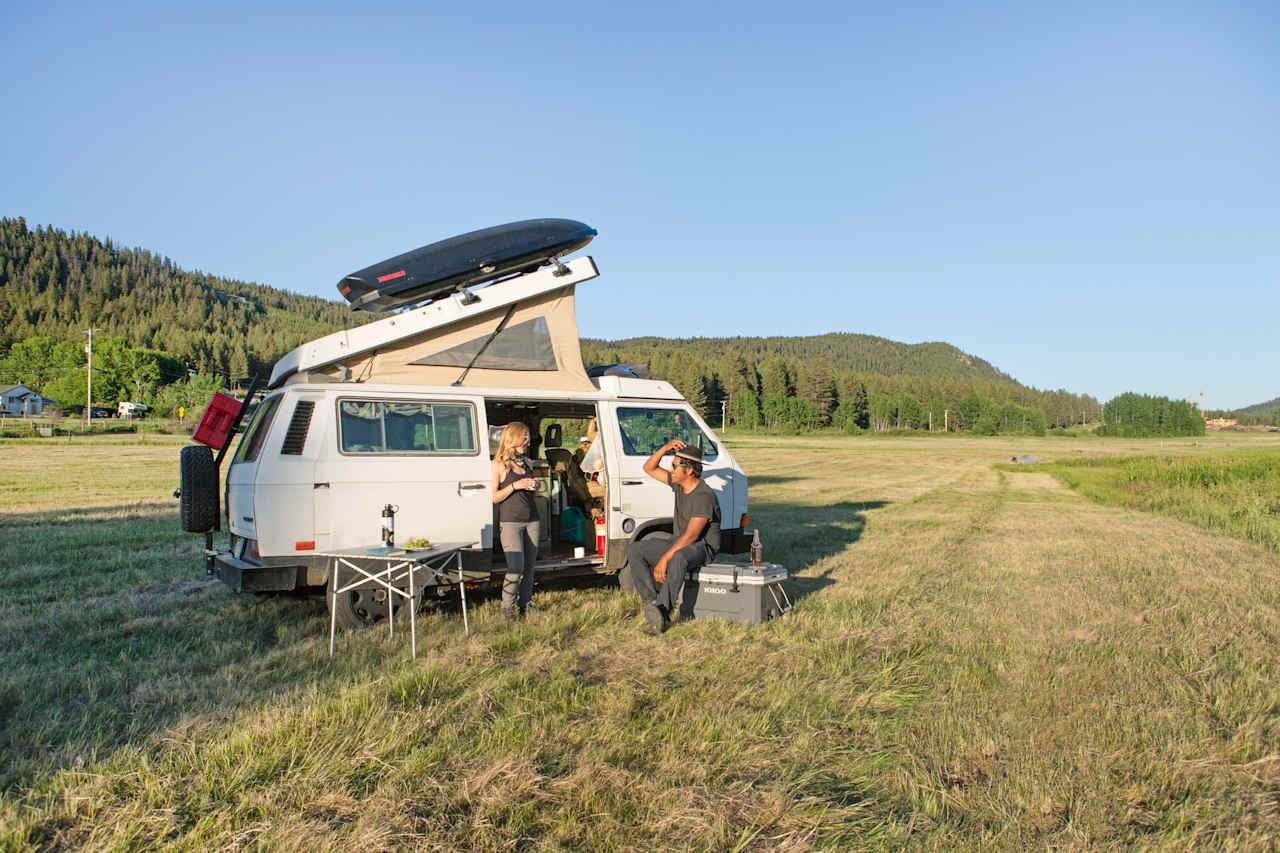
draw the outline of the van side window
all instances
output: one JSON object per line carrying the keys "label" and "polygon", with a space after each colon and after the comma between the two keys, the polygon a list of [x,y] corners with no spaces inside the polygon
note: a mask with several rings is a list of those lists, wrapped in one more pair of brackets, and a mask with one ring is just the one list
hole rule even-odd
{"label": "van side window", "polygon": [[474,408],[465,404],[430,403],[347,399],[339,402],[340,449],[345,453],[430,453],[474,455],[477,451]]}
{"label": "van side window", "polygon": [[704,450],[704,460],[714,460],[718,454],[717,444],[700,429],[688,410],[657,408],[627,408],[618,408],[618,420],[624,454],[631,456],[649,456],[669,440],[677,437],[692,446],[701,446]]}
{"label": "van side window", "polygon": [[270,430],[276,411],[281,400],[284,395],[280,394],[266,399],[259,403],[248,427],[238,447],[232,464],[243,462],[252,462],[256,460]]}

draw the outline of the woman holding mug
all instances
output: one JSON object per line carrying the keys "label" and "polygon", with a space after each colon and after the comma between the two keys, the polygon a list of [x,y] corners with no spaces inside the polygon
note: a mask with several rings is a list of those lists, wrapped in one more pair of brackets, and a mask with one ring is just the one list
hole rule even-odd
{"label": "woman holding mug", "polygon": [[506,557],[506,571],[503,584],[501,605],[503,617],[511,621],[527,612],[532,593],[535,563],[540,532],[540,524],[534,500],[538,482],[532,475],[532,467],[525,455],[530,444],[530,429],[522,422],[510,422],[503,430],[495,456],[491,464],[491,499],[498,508],[500,542]]}

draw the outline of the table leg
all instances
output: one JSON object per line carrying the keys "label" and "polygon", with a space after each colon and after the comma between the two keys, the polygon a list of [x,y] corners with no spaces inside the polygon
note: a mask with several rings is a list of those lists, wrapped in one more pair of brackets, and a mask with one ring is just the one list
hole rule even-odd
{"label": "table leg", "polygon": [[408,569],[409,577],[409,590],[410,596],[408,600],[408,605],[410,609],[411,651],[412,660],[416,660],[416,601],[414,581],[415,565],[411,562]]}
{"label": "table leg", "polygon": [[387,582],[387,588],[386,593],[388,609],[388,613],[389,635],[394,639],[394,611],[395,595],[391,590],[391,570],[389,567],[386,572]]}
{"label": "table leg", "polygon": [[329,592],[330,599],[331,623],[330,654],[331,660],[334,655],[334,641],[336,626],[336,610],[337,606],[336,597],[338,586],[338,566],[339,562],[336,557],[333,562],[330,587]]}
{"label": "table leg", "polygon": [[465,633],[469,638],[469,626],[467,612],[467,605],[465,591],[465,584],[463,576],[463,567],[461,550],[456,555],[457,564],[459,573],[459,585],[462,608],[464,620],[464,629]]}

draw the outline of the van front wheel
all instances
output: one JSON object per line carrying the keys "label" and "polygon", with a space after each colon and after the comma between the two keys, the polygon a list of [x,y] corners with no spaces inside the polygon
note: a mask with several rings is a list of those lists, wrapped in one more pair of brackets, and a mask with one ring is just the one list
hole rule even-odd
{"label": "van front wheel", "polygon": [[[371,584],[347,591],[335,597],[331,592],[326,596],[336,627],[344,630],[363,627],[384,621],[387,617],[387,600],[389,593],[383,588]],[[408,618],[410,602],[397,594],[394,598],[395,615],[397,619]],[[423,600],[423,589],[415,589],[416,594],[412,606],[416,609]]]}

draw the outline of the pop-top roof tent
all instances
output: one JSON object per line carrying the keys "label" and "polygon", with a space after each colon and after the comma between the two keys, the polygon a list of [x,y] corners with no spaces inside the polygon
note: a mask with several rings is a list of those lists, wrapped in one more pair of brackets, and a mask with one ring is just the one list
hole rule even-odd
{"label": "pop-top roof tent", "polygon": [[[562,263],[559,256],[584,246],[597,232],[573,220],[531,220],[462,235],[382,262],[343,279],[338,288],[357,306],[405,306],[406,310],[378,321],[318,338],[286,354],[276,364],[269,383],[270,389],[297,382],[336,381],[437,386],[490,387],[580,391],[596,391],[582,364],[574,304],[575,285],[599,276],[593,259],[587,255]],[[508,277],[493,281],[498,270],[506,270]],[[469,263],[474,275],[458,270]],[[478,290],[468,289],[492,281]]]}

